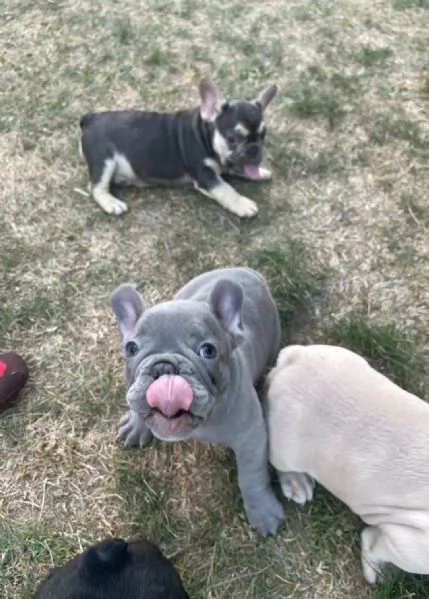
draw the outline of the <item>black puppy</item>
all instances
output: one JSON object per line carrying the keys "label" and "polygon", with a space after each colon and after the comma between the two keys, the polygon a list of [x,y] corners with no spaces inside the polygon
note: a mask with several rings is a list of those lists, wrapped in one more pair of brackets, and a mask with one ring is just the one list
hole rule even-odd
{"label": "black puppy", "polygon": [[119,215],[127,210],[127,205],[110,194],[110,182],[142,186],[162,184],[190,184],[207,196],[215,200],[226,209],[241,217],[252,217],[258,212],[257,204],[242,195],[222,179],[221,174],[231,174],[249,179],[263,181],[271,178],[271,172],[261,166],[263,141],[266,133],[266,126],[263,119],[263,111],[278,91],[276,85],[269,86],[253,101],[226,101],[217,87],[208,77],[200,82],[201,107],[169,113],[129,110],[85,114],[80,121],[82,131],[81,150],[87,162],[92,186],[92,196],[105,212]]}
{"label": "black puppy", "polygon": [[34,599],[189,599],[178,575],[170,562],[155,545],[146,541],[127,542],[121,539],[111,538],[94,545],[62,566],[52,570],[48,578],[38,587]]}

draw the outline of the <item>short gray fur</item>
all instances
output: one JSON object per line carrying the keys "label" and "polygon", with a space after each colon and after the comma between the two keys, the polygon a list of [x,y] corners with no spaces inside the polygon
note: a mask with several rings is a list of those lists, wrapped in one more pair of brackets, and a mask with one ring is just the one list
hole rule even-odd
{"label": "short gray fur", "polygon": [[[172,300],[146,308],[136,289],[130,285],[122,285],[112,294],[112,307],[117,318],[124,354],[132,347],[134,355],[126,357],[127,401],[131,410],[120,420],[119,436],[127,446],[146,446],[154,435],[158,438],[171,441],[192,438],[228,446],[234,451],[238,470],[238,481],[249,523],[264,535],[275,532],[284,515],[282,506],[276,498],[270,485],[267,454],[267,434],[261,406],[254,385],[277,358],[280,342],[280,325],[278,311],[265,280],[254,270],[245,267],[220,269],[205,273],[192,280],[180,290]],[[153,380],[154,365],[169,365],[192,386],[193,398],[189,415],[185,416],[186,422],[171,434],[169,420],[159,426],[146,399],[146,393]],[[200,348],[208,341],[216,347],[217,355],[213,360],[200,357]]]}

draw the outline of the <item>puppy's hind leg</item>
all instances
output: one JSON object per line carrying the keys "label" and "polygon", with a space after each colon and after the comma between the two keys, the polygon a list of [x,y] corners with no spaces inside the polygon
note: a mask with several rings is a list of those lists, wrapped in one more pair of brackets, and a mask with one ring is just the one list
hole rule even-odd
{"label": "puppy's hind leg", "polygon": [[297,472],[282,472],[278,471],[279,482],[283,493],[285,497],[301,505],[305,504],[313,499],[313,492],[315,484],[314,480],[310,476],[305,473]]}
{"label": "puppy's hind leg", "polygon": [[409,526],[402,524],[390,524],[377,527],[366,527],[361,533],[362,564],[364,576],[368,583],[374,584],[383,573],[382,568],[384,563],[390,563],[407,572],[425,575],[429,574],[429,538],[425,529],[418,526],[416,521]]}
{"label": "puppy's hind leg", "polygon": [[111,214],[119,215],[127,211],[127,204],[113,196],[110,192],[110,184],[117,167],[116,161],[114,157],[109,157],[104,160],[102,164],[93,166],[91,170],[92,195],[95,200],[106,213]]}
{"label": "puppy's hind leg", "polygon": [[375,526],[369,526],[364,528],[361,534],[361,560],[364,577],[369,584],[375,584],[382,573],[382,564],[387,561],[386,556],[385,545],[382,530]]}

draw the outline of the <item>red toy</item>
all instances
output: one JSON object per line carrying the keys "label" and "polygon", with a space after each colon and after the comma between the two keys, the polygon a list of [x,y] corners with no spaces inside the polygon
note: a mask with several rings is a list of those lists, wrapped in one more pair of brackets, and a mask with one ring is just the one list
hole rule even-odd
{"label": "red toy", "polygon": [[29,374],[28,368],[24,360],[17,354],[13,352],[9,352],[0,355],[0,410],[5,409],[12,406],[16,401],[20,392],[27,382]]}

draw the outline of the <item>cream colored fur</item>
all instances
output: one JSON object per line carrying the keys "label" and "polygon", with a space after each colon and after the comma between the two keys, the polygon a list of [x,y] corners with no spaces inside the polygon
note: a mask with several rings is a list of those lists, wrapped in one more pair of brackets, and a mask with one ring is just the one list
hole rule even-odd
{"label": "cream colored fur", "polygon": [[269,373],[266,407],[269,436],[269,460],[277,470],[284,495],[300,504],[312,499],[314,482],[318,482],[341,500],[368,525],[362,532],[362,564],[364,576],[369,583],[375,583],[384,563],[389,562],[406,571],[419,574],[429,574],[429,404],[400,388],[369,365],[362,357],[341,347],[324,345],[302,346],[295,345],[281,350],[276,367]]}

